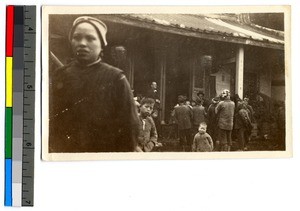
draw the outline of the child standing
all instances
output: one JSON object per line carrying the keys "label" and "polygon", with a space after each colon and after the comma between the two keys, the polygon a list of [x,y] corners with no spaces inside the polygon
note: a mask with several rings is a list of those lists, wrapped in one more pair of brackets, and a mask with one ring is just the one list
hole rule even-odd
{"label": "child standing", "polygon": [[209,152],[213,151],[213,142],[211,137],[207,132],[206,134],[207,125],[205,122],[201,122],[199,128],[199,132],[195,135],[194,140],[192,146],[192,151],[195,152]]}
{"label": "child standing", "polygon": [[140,110],[139,117],[140,123],[139,128],[138,145],[136,151],[141,152],[150,152],[155,146],[158,147],[162,146],[162,144],[157,142],[157,132],[154,121],[151,116],[152,111],[153,113],[153,108],[155,103],[154,99],[148,98],[143,98],[140,104]]}

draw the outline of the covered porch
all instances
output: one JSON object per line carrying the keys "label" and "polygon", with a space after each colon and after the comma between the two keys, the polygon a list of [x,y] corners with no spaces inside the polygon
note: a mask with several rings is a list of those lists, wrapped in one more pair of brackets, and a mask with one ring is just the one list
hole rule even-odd
{"label": "covered porch", "polygon": [[[268,30],[251,25],[241,24],[230,19],[223,20],[220,16],[176,14],[115,14],[113,15],[95,15],[107,24],[109,30],[107,36],[109,45],[104,50],[104,60],[124,70],[135,95],[145,95],[152,81],[156,81],[159,86],[161,105],[161,122],[166,125],[170,118],[170,112],[177,103],[177,95],[186,95],[189,100],[195,100],[199,91],[205,92],[205,98],[210,99],[218,95],[223,88],[231,90],[232,95],[238,94],[240,98],[247,97],[254,103],[259,100],[258,94],[277,100],[285,101],[284,36],[282,31]],[[69,58],[65,55],[71,53],[67,50],[61,51],[63,44],[68,49],[66,42],[67,35],[72,22],[77,17],[72,15],[63,23],[56,25],[55,20],[56,16],[50,17],[50,25],[55,33],[51,35],[50,50],[65,64]]]}

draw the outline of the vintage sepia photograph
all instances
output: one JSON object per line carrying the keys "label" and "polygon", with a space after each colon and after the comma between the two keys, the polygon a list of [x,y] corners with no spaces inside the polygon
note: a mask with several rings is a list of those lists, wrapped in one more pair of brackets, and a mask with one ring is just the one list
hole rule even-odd
{"label": "vintage sepia photograph", "polygon": [[44,160],[81,160],[182,159],[252,158],[292,157],[291,117],[290,34],[290,6],[216,7],[184,6],[164,7],[116,7],[42,6],[42,156]]}

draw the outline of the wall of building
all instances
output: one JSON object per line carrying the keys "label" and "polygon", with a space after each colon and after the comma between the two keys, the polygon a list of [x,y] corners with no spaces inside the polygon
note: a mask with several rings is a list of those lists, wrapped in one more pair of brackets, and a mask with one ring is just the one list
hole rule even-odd
{"label": "wall of building", "polygon": [[271,97],[272,90],[271,89],[271,80],[272,82],[271,73],[270,75],[271,71],[269,69],[265,69],[260,73],[259,80],[259,92],[260,92],[268,96],[269,97]]}
{"label": "wall of building", "polygon": [[278,101],[285,101],[285,86],[272,86],[271,91],[272,91],[272,95],[271,96],[273,100]]}
{"label": "wall of building", "polygon": [[231,70],[225,67],[224,67],[220,70],[217,73],[213,74],[216,78],[216,92],[218,96],[222,91],[222,90],[226,89],[231,90],[231,73],[230,75]]}
{"label": "wall of building", "polygon": [[278,69],[274,71],[273,70],[272,79],[272,96],[271,94],[272,99],[276,100],[277,101],[285,101],[285,75],[283,70]]}

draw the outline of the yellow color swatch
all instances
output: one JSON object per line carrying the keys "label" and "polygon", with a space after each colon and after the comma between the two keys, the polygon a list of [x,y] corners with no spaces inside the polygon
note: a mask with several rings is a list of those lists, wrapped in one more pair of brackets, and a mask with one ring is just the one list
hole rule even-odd
{"label": "yellow color swatch", "polygon": [[12,107],[13,89],[12,84],[13,86],[13,58],[11,57],[6,57],[6,107]]}

